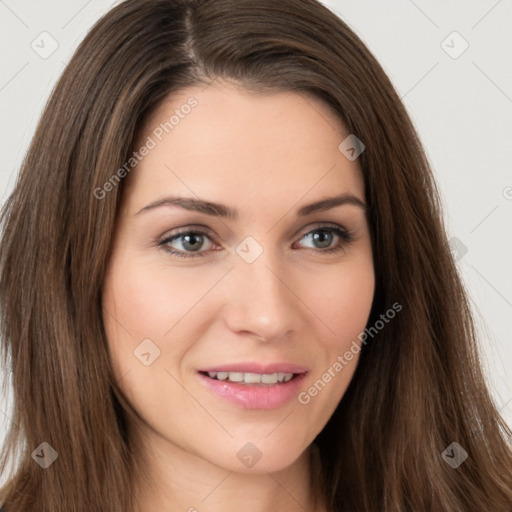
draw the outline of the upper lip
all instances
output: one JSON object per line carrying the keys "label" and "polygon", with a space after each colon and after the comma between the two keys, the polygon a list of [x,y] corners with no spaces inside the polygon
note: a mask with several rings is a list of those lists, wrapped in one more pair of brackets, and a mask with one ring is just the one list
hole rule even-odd
{"label": "upper lip", "polygon": [[292,373],[297,374],[304,373],[308,371],[307,367],[291,363],[284,362],[280,362],[264,364],[255,362],[241,362],[239,363],[224,364],[210,367],[198,370],[202,372],[230,372],[251,373],[262,374],[285,373]]}

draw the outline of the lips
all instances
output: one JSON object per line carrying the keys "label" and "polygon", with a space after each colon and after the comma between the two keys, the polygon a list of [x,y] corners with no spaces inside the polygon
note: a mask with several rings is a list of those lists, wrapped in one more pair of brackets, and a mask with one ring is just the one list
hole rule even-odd
{"label": "lips", "polygon": [[307,372],[309,368],[296,364],[284,362],[280,362],[264,364],[253,362],[243,362],[241,363],[235,363],[216,366],[205,368],[200,370],[201,373],[217,372],[225,372],[229,373],[232,372],[247,373],[262,374],[285,373],[301,374]]}
{"label": "lips", "polygon": [[233,404],[246,409],[274,409],[289,403],[298,393],[304,379],[310,370],[304,366],[285,362],[279,363],[263,364],[252,362],[245,363],[235,363],[206,368],[198,372],[200,378],[203,383],[211,392]]}

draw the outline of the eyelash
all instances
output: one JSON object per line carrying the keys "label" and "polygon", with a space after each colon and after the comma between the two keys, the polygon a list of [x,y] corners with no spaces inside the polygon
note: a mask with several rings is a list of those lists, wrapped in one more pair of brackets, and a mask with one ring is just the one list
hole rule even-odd
{"label": "eyelash", "polygon": [[[204,257],[208,251],[187,252],[170,249],[167,245],[185,235],[201,235],[210,238],[213,243],[217,245],[211,234],[208,230],[198,229],[188,229],[177,233],[158,241],[158,246],[171,255],[184,258]],[[318,232],[328,232],[333,233],[339,237],[342,241],[338,246],[324,249],[305,248],[315,252],[325,254],[329,254],[336,253],[345,249],[345,245],[349,244],[355,239],[349,230],[336,226],[323,225],[314,228],[303,235],[299,241],[308,235]]]}

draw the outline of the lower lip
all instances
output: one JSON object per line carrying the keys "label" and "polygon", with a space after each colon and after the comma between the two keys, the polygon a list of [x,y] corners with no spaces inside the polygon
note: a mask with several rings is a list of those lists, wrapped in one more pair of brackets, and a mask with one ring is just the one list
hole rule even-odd
{"label": "lower lip", "polygon": [[278,408],[288,403],[298,395],[302,382],[308,373],[299,374],[288,382],[271,385],[243,384],[225,381],[220,381],[199,373],[200,378],[208,388],[219,396],[240,407],[248,409],[273,409]]}

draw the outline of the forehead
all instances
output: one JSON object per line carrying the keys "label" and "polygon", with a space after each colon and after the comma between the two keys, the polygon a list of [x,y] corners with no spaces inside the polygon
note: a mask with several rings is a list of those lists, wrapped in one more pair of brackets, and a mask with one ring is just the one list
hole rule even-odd
{"label": "forehead", "polygon": [[244,208],[260,208],[264,206],[281,205],[281,209],[296,203],[303,197],[307,200],[349,191],[364,200],[364,188],[361,170],[357,161],[349,161],[337,148],[348,134],[337,117],[322,101],[310,95],[292,92],[252,93],[231,85],[214,82],[204,88],[192,87],[171,95],[158,107],[146,122],[140,134],[136,149],[145,145],[151,148],[130,173],[126,192],[128,201],[136,208],[171,193],[216,200],[232,205],[243,213]]}

